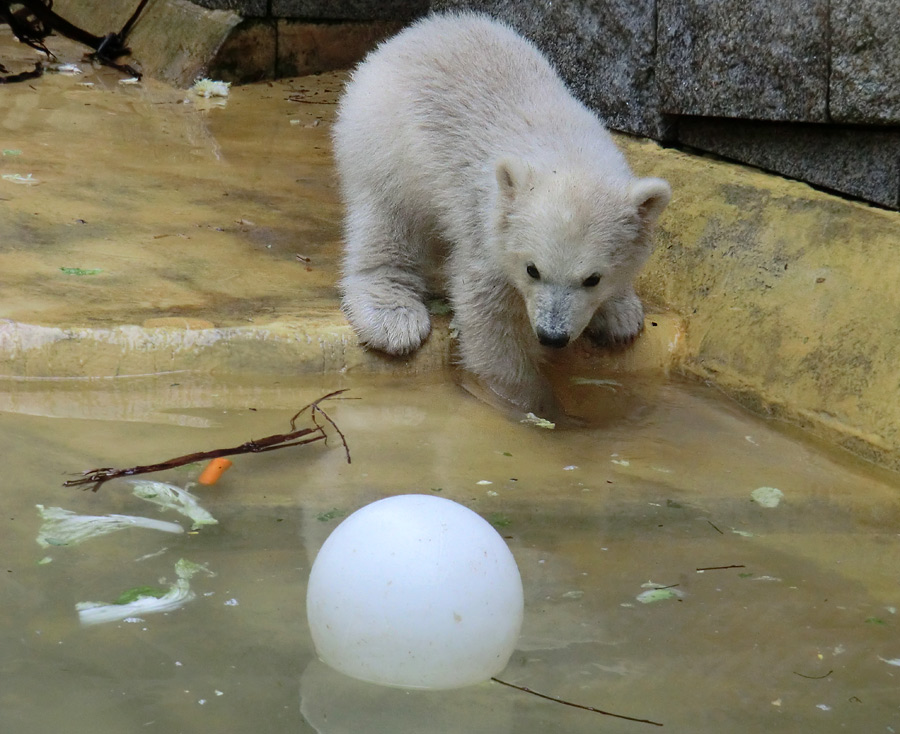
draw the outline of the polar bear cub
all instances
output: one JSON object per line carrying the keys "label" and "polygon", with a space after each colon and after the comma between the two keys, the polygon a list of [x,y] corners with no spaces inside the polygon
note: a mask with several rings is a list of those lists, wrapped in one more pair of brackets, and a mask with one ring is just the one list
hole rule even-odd
{"label": "polar bear cub", "polygon": [[545,415],[554,412],[553,392],[539,367],[550,349],[564,347],[584,331],[601,342],[629,342],[641,331],[644,311],[631,283],[650,253],[652,225],[671,197],[670,187],[663,179],[636,179],[598,117],[575,99],[538,49],[507,26],[479,14],[455,13],[426,17],[381,45],[355,70],[340,102],[334,132],[334,149],[346,208],[344,269],[341,284],[344,311],[364,345],[398,356],[417,349],[430,333],[430,316],[423,301],[434,265],[440,266],[459,330],[460,363],[500,397],[521,409]]}

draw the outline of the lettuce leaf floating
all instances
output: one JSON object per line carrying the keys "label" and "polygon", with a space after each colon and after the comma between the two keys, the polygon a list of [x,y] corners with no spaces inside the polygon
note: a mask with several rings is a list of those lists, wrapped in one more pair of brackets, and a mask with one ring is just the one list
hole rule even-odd
{"label": "lettuce leaf floating", "polygon": [[197,573],[201,571],[212,577],[216,575],[204,566],[181,558],[175,565],[176,581],[165,591],[152,587],[136,587],[123,592],[116,601],[111,603],[95,602],[81,602],[76,604],[80,622],[86,626],[118,621],[141,615],[175,611],[196,597],[190,586],[190,579]]}
{"label": "lettuce leaf floating", "polygon": [[185,490],[171,484],[149,480],[128,480],[133,486],[133,495],[164,508],[176,511],[192,520],[191,530],[196,530],[204,526],[218,524],[217,520],[206,510],[199,505],[198,498]]}
{"label": "lettuce leaf floating", "polygon": [[100,516],[83,515],[58,507],[47,507],[36,505],[43,522],[37,537],[37,543],[43,547],[75,545],[86,540],[115,532],[127,528],[139,527],[173,533],[184,533],[183,527],[175,523],[141,517],[115,514]]}
{"label": "lettuce leaf floating", "polygon": [[779,505],[784,496],[784,492],[777,488],[771,487],[759,487],[750,493],[751,500],[765,508],[773,508]]}
{"label": "lettuce leaf floating", "polygon": [[671,599],[682,599],[686,596],[684,592],[671,586],[665,586],[651,582],[642,584],[642,588],[647,589],[636,596],[636,600],[644,604],[648,604]]}
{"label": "lettuce leaf floating", "polygon": [[533,413],[530,412],[526,414],[525,418],[520,420],[520,423],[547,429],[556,429],[556,424],[544,418],[540,417]]}
{"label": "lettuce leaf floating", "polygon": [[197,79],[189,90],[203,98],[220,97],[227,97],[229,94],[231,83],[222,81],[212,80],[208,78]]}

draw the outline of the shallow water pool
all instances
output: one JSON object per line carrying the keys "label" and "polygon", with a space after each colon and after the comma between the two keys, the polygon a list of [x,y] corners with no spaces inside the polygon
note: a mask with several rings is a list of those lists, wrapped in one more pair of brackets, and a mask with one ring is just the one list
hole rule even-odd
{"label": "shallow water pool", "polygon": [[[593,427],[562,431],[522,425],[468,396],[446,378],[317,378],[292,382],[268,377],[231,384],[182,374],[128,380],[22,381],[0,384],[0,436],[5,450],[0,642],[0,730],[12,732],[294,732],[396,734],[407,732],[641,732],[659,728],[571,708],[493,683],[450,692],[407,692],[354,682],[317,663],[305,619],[305,583],[316,552],[341,517],[376,499],[403,492],[433,493],[461,502],[491,521],[508,542],[524,578],[527,615],[519,645],[501,679],[548,695],[657,723],[672,732],[900,732],[900,483],[895,476],[815,445],[789,429],[754,418],[705,386],[619,375],[598,376],[571,388],[571,400],[592,404]],[[240,457],[215,487],[193,489],[220,525],[180,535],[133,528],[70,546],[38,547],[38,503],[90,514],[125,513],[190,524],[133,496],[124,482],[109,482],[95,493],[60,486],[71,474],[101,466],[128,467],[284,432],[295,410],[330,390],[347,387],[351,398],[326,406],[348,440],[353,460],[348,466],[339,441]],[[126,589],[174,581],[174,565],[181,557],[208,567],[190,581],[197,597],[177,611],[92,626],[79,625],[76,602],[113,600]],[[780,488],[784,499],[771,509],[750,500],[757,487]],[[674,597],[647,604],[636,599],[651,584],[673,587]],[[193,467],[148,477],[186,486],[200,470]]]}

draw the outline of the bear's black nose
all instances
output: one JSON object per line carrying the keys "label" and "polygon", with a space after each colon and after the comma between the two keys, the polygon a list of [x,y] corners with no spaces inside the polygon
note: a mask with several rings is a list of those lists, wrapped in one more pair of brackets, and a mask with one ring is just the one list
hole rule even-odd
{"label": "bear's black nose", "polygon": [[569,335],[565,333],[550,333],[542,331],[538,331],[537,336],[541,345],[554,348],[563,348],[569,343]]}

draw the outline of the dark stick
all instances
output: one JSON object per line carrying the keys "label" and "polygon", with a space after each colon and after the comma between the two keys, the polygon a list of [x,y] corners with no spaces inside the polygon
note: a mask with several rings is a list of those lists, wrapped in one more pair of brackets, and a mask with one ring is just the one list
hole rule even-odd
{"label": "dark stick", "polygon": [[818,680],[826,678],[831,675],[834,671],[830,670],[823,675],[819,676],[812,676],[803,674],[796,671],[792,671],[794,674],[807,679]]}
{"label": "dark stick", "polygon": [[119,32],[118,36],[121,40],[124,43],[132,28],[149,0],[141,0],[139,4],[131,16]]}
{"label": "dark stick", "polygon": [[733,564],[731,565],[727,565],[711,567],[696,568],[696,572],[701,572],[715,570],[721,570],[739,568],[746,568],[745,564]]}
{"label": "dark stick", "polygon": [[[95,469],[84,472],[82,477],[64,482],[63,487],[91,485],[90,489],[95,492],[106,482],[118,478],[156,472],[220,457],[250,453],[259,453],[292,446],[298,446],[320,441],[327,441],[327,435],[323,426],[317,422],[315,416],[320,413],[336,431],[340,437],[349,463],[350,459],[349,447],[344,435],[320,405],[322,401],[336,397],[346,390],[339,390],[330,393],[307,405],[291,418],[291,432],[273,435],[250,441],[235,447],[192,453],[150,465],[137,466],[125,469],[105,468]],[[310,410],[314,426],[296,430],[295,421],[305,410]]]}
{"label": "dark stick", "polygon": [[538,697],[547,700],[579,709],[603,715],[635,722],[649,724],[657,726],[664,726],[661,723],[646,719],[642,719],[614,713],[602,710],[595,707],[579,704],[562,699],[537,692],[527,687],[517,685],[492,677],[491,680],[503,685]]}

